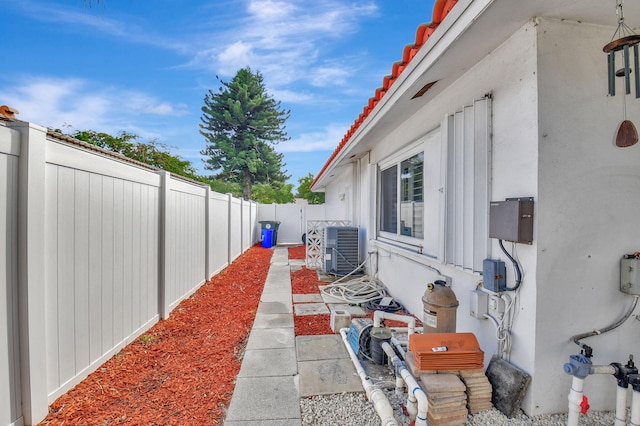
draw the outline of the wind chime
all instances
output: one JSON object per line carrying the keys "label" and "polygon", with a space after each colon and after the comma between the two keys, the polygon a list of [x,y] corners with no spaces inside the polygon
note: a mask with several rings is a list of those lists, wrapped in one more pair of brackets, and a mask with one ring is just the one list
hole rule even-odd
{"label": "wind chime", "polygon": [[[607,53],[608,73],[608,92],[610,96],[615,96],[615,81],[616,77],[624,77],[624,82],[625,94],[623,94],[623,120],[617,129],[615,141],[616,146],[621,147],[626,147],[634,145],[638,142],[638,133],[635,126],[626,116],[626,95],[631,94],[631,74],[633,74],[635,89],[635,97],[640,99],[640,59],[638,53],[638,43],[640,43],[640,35],[636,35],[624,22],[623,7],[624,0],[616,0],[616,13],[618,17],[618,25],[611,41],[603,47],[603,51]],[[623,68],[616,70],[616,52],[622,52],[622,58]],[[633,55],[630,54],[633,49]],[[631,67],[633,64],[633,73]],[[633,59],[632,64],[631,55]]]}

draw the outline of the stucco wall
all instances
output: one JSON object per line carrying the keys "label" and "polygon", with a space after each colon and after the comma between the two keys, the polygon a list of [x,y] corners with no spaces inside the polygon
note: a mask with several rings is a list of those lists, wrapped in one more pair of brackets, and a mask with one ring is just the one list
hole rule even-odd
{"label": "stucco wall", "polygon": [[[564,412],[571,379],[559,372],[570,354],[578,353],[578,346],[568,342],[570,336],[604,327],[617,321],[632,302],[632,298],[619,292],[619,261],[623,254],[637,251],[640,246],[640,227],[637,222],[637,213],[640,209],[640,147],[618,148],[613,143],[616,127],[623,117],[622,79],[618,79],[617,96],[607,96],[606,57],[601,48],[611,39],[614,29],[575,23],[541,20],[538,27],[540,94],[539,197],[537,230],[538,248],[537,282],[539,303],[536,338],[540,343],[536,348],[535,373],[538,379],[533,392],[539,396],[531,404],[554,408]],[[625,362],[627,355],[638,351],[640,323],[632,319],[613,332],[584,340],[594,349],[593,363]],[[611,376],[588,377],[585,383],[585,392],[593,409],[613,408],[615,381]],[[627,117],[638,125],[640,121],[640,100],[627,96]],[[544,389],[558,390],[552,394]]]}
{"label": "stucco wall", "polygon": [[[445,114],[450,114],[488,93],[493,94],[493,127],[492,178],[491,200],[502,200],[508,197],[534,196],[537,200],[537,89],[535,24],[531,21],[502,45],[413,115],[377,144],[370,154],[370,163],[375,164],[439,126]],[[476,334],[485,353],[486,364],[497,349],[494,326],[487,320],[476,320],[469,315],[471,293],[482,279],[480,275],[457,269],[420,255],[370,241],[368,249],[377,251],[379,277],[388,287],[393,295],[414,314],[422,318],[423,308],[422,297],[426,289],[426,284],[440,277],[432,268],[451,278],[452,287],[460,303],[457,316],[457,331],[470,331]],[[514,324],[512,362],[529,373],[534,370],[536,293],[535,282],[536,272],[535,255],[537,242],[530,246],[518,245],[517,252],[526,274],[522,288],[518,315]],[[492,247],[492,257],[508,261],[495,243]],[[327,190],[328,195],[345,186],[345,181],[336,181]],[[369,187],[362,198],[372,205],[371,199],[376,189]],[[367,208],[363,206],[362,223],[366,223]],[[369,176],[361,165],[361,179]],[[513,270],[509,269],[508,274],[513,281]]]}

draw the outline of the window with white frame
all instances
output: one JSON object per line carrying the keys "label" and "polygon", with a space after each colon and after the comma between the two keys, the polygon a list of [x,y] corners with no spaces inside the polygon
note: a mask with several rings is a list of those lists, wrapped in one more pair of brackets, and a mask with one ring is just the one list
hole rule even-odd
{"label": "window with white frame", "polygon": [[416,238],[423,238],[424,202],[423,195],[423,172],[424,152],[419,152],[381,171],[381,230],[393,234]]}
{"label": "window with white frame", "polygon": [[430,132],[411,145],[378,164],[377,184],[378,237],[383,240],[389,240],[411,249],[418,247],[420,252],[438,260],[467,270],[482,271],[482,259],[487,258],[489,245],[488,232],[488,212],[490,188],[491,97],[487,96],[445,117],[440,127]]}

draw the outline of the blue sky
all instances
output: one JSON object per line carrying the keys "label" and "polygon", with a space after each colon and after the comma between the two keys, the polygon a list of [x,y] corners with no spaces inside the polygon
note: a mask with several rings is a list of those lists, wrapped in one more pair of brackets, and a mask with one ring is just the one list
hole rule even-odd
{"label": "blue sky", "polygon": [[219,83],[215,76],[229,82],[239,68],[247,66],[262,73],[267,91],[292,113],[286,125],[291,140],[277,145],[276,150],[282,153],[293,184],[308,173],[317,174],[385,76],[391,72],[392,63],[401,60],[403,47],[414,42],[417,25],[431,21],[433,1],[401,0],[354,1],[334,0],[219,0],[212,1],[146,0],[60,0],[56,1],[0,0],[3,18],[2,71],[0,75],[0,102],[18,109],[20,119],[71,133],[76,130],[92,130],[114,134],[122,130],[138,134],[146,141],[153,138],[171,147],[173,153],[192,162],[201,173],[206,174],[199,151],[206,145],[199,129],[203,99],[208,90],[218,91]]}

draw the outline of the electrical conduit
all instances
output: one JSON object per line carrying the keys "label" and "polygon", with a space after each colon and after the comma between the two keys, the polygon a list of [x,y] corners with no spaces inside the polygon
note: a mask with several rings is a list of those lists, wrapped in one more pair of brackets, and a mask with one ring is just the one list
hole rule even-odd
{"label": "electrical conduit", "polygon": [[404,363],[396,354],[390,344],[382,341],[381,346],[395,367],[396,373],[400,375],[406,384],[408,389],[408,398],[406,408],[411,420],[415,420],[415,426],[427,426],[427,419],[428,401],[425,393],[411,374]]}
{"label": "electrical conduit", "polygon": [[375,387],[371,381],[367,376],[361,364],[349,343],[347,333],[349,329],[347,328],[341,328],[340,332],[344,344],[356,369],[357,373],[360,378],[367,397],[372,404],[376,412],[379,416],[381,420],[382,426],[399,426],[393,415],[393,409],[390,403],[381,389]]}

